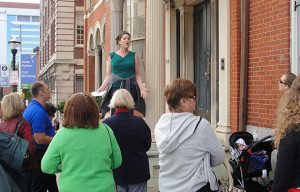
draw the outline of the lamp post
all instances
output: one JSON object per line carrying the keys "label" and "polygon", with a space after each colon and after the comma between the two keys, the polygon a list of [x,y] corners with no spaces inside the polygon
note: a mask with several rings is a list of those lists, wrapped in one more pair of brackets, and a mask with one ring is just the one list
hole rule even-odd
{"label": "lamp post", "polygon": [[[12,40],[8,42],[11,50],[12,56],[13,54],[12,63],[12,70],[15,71],[15,67],[16,61],[15,59],[16,55],[18,46],[19,48],[20,43],[21,42],[17,41],[15,36],[13,36]],[[17,89],[16,85],[13,85],[13,92],[16,92],[17,90]]]}
{"label": "lamp post", "polygon": [[[15,26],[19,28],[19,36],[20,42],[19,40],[19,45],[20,49],[19,47],[20,52],[22,52],[22,43],[21,45],[22,40],[22,36],[21,32],[22,30],[22,26],[17,24],[15,24],[6,20],[0,20],[1,21],[8,23]],[[3,87],[0,88],[0,97],[1,97],[0,99],[2,100],[2,97],[1,96],[3,96]],[[13,90],[16,89],[16,86],[13,86]],[[14,66],[15,68],[15,63]]]}

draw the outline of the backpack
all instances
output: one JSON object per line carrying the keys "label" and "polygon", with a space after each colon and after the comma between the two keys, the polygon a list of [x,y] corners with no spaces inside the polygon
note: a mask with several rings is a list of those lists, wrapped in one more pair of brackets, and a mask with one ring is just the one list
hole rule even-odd
{"label": "backpack", "polygon": [[12,134],[0,131],[0,163],[6,167],[10,169],[12,169],[20,173],[24,157],[28,147],[29,142],[24,139],[23,139],[17,135],[21,125],[24,120],[22,120],[17,123],[16,128],[15,134]]}

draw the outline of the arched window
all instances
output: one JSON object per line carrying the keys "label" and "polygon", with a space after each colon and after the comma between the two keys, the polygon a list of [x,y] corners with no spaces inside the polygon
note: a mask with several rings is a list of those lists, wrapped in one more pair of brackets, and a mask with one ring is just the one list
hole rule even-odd
{"label": "arched window", "polygon": [[146,76],[144,75],[145,69],[145,64],[144,60],[145,56],[145,1],[143,0],[126,0],[124,6],[123,16],[124,30],[129,32],[131,35],[131,44],[130,49],[138,54],[140,61],[140,66],[141,64],[140,71],[143,82],[145,81],[144,77]]}

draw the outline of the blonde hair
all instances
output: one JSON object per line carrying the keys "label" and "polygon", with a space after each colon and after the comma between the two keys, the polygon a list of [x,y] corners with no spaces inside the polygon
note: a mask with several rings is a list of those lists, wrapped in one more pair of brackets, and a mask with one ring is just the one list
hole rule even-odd
{"label": "blonde hair", "polygon": [[110,104],[108,105],[110,108],[123,109],[133,109],[135,104],[133,99],[130,93],[125,89],[118,89],[113,95],[112,99],[110,100]]}
{"label": "blonde hair", "polygon": [[287,90],[280,100],[279,105],[277,112],[277,116],[276,129],[275,139],[274,143],[275,147],[278,147],[281,139],[285,137],[287,133],[294,129],[297,125],[300,132],[300,74],[293,82],[291,88]]}
{"label": "blonde hair", "polygon": [[3,111],[3,115],[2,119],[6,121],[18,116],[22,116],[23,113],[25,109],[25,106],[23,101],[23,97],[17,93],[11,93],[8,95],[4,96],[1,102],[1,110]]}

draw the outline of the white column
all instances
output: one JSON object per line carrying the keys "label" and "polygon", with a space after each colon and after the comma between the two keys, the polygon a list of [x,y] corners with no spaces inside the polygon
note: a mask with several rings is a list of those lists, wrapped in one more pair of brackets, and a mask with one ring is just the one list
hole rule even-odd
{"label": "white column", "polygon": [[164,112],[164,98],[163,94],[164,86],[164,61],[163,28],[163,0],[147,0],[146,31],[146,87],[151,91],[148,93],[148,97],[146,101],[146,121],[151,129],[153,134],[155,125],[161,116]]}
{"label": "white column", "polygon": [[99,55],[102,50],[100,47],[95,47],[94,51],[95,49],[95,90],[96,90],[101,86],[100,83],[100,71],[101,73],[100,66],[100,57]]}
{"label": "white column", "polygon": [[[177,75],[177,60],[176,53],[177,49],[176,40],[176,9],[172,9],[171,6],[173,5],[169,1],[165,1],[165,71],[165,80],[166,80],[165,84],[168,85],[172,80],[176,79]],[[165,104],[166,112],[169,112],[168,106],[166,102]]]}
{"label": "white column", "polygon": [[[228,145],[228,139],[231,133],[230,126],[230,0],[223,0],[219,2],[219,29],[222,29],[222,31],[219,35],[219,121],[217,124],[218,127],[215,130],[218,137],[223,145]],[[221,62],[224,58],[224,67],[222,69]]]}
{"label": "white column", "polygon": [[122,31],[123,31],[123,8],[124,0],[111,0],[111,52],[116,51],[120,48],[118,47],[120,46],[116,45],[115,39],[118,34]]}
{"label": "white column", "polygon": [[194,37],[193,39],[194,33],[194,20],[193,16],[194,14],[194,10],[193,6],[190,6],[184,5],[180,7],[179,6],[180,16],[180,47],[181,45],[180,52],[180,59],[181,57],[180,66],[180,76],[181,78],[185,78],[193,82],[194,80],[194,41]]}

